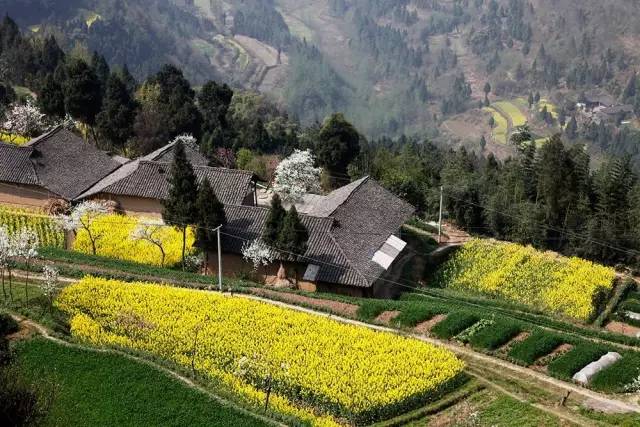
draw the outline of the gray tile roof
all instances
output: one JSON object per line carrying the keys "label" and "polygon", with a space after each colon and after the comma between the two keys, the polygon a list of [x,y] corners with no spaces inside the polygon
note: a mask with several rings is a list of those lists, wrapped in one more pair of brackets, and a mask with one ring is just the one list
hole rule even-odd
{"label": "gray tile roof", "polygon": [[340,205],[344,203],[357,188],[369,178],[365,177],[337,189],[325,196],[310,194],[305,195],[302,201],[296,204],[296,208],[301,212],[312,216],[325,217],[330,216]]}
{"label": "gray tile roof", "polygon": [[[398,233],[402,224],[408,220],[414,212],[414,208],[385,189],[372,179],[366,177],[330,194],[338,201],[323,211],[332,213],[320,217],[301,214],[302,221],[308,229],[310,235],[307,252],[298,261],[319,266],[317,281],[360,287],[370,287],[386,270],[372,259],[375,253],[382,248],[389,237]],[[261,207],[237,206],[225,206],[228,221],[223,240],[223,250],[239,254],[244,242],[253,240],[261,236],[269,209]]]}
{"label": "gray tile roof", "polygon": [[[307,228],[309,232],[308,248],[304,255],[297,260],[302,263],[315,264],[319,266],[317,281],[362,287],[368,286],[367,281],[352,267],[333,237],[331,231],[334,220],[330,218],[323,218],[301,215],[302,222]],[[265,226],[265,222],[269,212],[268,208],[249,206],[236,206],[226,205],[225,209],[227,223],[223,230],[222,240],[223,252],[240,254],[243,244],[260,238]]]}
{"label": "gray tile roof", "polygon": [[[171,163],[143,160],[134,160],[103,179],[86,192],[79,196],[79,199],[102,193],[107,194],[165,200],[169,195],[169,184],[168,180]],[[194,166],[194,171],[199,181],[208,178],[218,198],[225,204],[242,204],[247,195],[252,191],[251,183],[253,179],[253,172],[203,166]]]}
{"label": "gray tile roof", "polygon": [[[141,160],[156,161],[161,162],[172,163],[174,156],[174,149],[175,143],[172,142],[141,158]],[[193,144],[184,144],[185,151],[187,158],[193,166],[209,166],[209,161],[205,156],[201,154],[198,147]]]}
{"label": "gray tile roof", "polygon": [[0,165],[3,170],[0,174],[0,180],[9,183],[38,185],[63,198],[70,200],[74,198],[103,177],[118,168],[120,164],[105,152],[98,149],[73,133],[61,127],[57,127],[51,131],[31,141],[23,147],[12,147],[7,144],[0,144]]}

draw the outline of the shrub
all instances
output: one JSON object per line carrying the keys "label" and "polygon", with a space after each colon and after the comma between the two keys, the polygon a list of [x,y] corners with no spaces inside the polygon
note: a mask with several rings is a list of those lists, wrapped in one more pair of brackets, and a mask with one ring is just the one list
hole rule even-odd
{"label": "shrub", "polygon": [[364,320],[369,321],[374,319],[384,312],[394,309],[394,305],[392,301],[380,300],[365,300],[360,306],[358,310],[357,315],[359,318]]}
{"label": "shrub", "polygon": [[625,391],[625,387],[634,382],[640,375],[640,353],[634,352],[627,352],[622,354],[622,359],[605,369],[596,374],[593,378],[590,384],[593,389],[605,392],[621,392]]}
{"label": "shrub", "polygon": [[493,296],[534,307],[540,307],[550,311],[585,321],[593,318],[601,301],[611,292],[615,275],[614,270],[579,258],[566,258],[550,252],[540,252],[531,247],[491,240],[471,240],[455,253],[436,274],[436,280],[441,286]]}
{"label": "shrub", "polygon": [[522,327],[519,323],[509,320],[504,320],[500,319],[495,321],[493,325],[480,331],[470,338],[469,343],[474,347],[489,350],[495,350],[508,342],[522,331]]}
{"label": "shrub", "polygon": [[625,301],[620,305],[620,310],[625,311],[629,311],[637,313],[640,313],[640,301],[633,299],[629,299]]}
{"label": "shrub", "polygon": [[443,320],[435,325],[430,331],[437,337],[443,339],[450,339],[479,321],[479,316],[474,313],[464,311],[452,312]]}
{"label": "shrub", "polygon": [[429,320],[439,314],[443,314],[447,312],[447,310],[441,307],[436,307],[423,303],[406,303],[402,305],[401,312],[397,317],[393,319],[392,323],[402,326],[409,327],[414,327],[420,323]]}
{"label": "shrub", "polygon": [[38,425],[46,416],[50,408],[55,392],[53,384],[47,382],[34,384],[27,381],[17,367],[13,366],[0,368],[0,402],[0,425],[23,426]]}
{"label": "shrub", "polygon": [[8,313],[4,313],[0,312],[0,338],[18,331],[18,324]]}
{"label": "shrub", "polygon": [[527,366],[532,364],[541,357],[549,354],[559,346],[568,341],[561,336],[543,331],[539,330],[535,332],[525,340],[514,345],[508,355],[512,359]]}
{"label": "shrub", "polygon": [[577,344],[572,350],[552,361],[548,366],[548,370],[550,374],[558,378],[566,380],[571,380],[573,375],[590,363],[595,361],[611,350],[607,347],[601,346],[591,342],[585,343]]}
{"label": "shrub", "polygon": [[226,384],[254,403],[264,405],[266,387],[272,386],[271,405],[279,411],[314,422],[317,418],[308,411],[352,420],[359,425],[397,415],[440,395],[461,374],[464,364],[448,351],[420,341],[359,327],[249,299],[141,283],[125,283],[88,277],[64,289],[57,302],[58,306],[71,317],[71,332],[76,338],[93,344],[123,347],[163,357]]}

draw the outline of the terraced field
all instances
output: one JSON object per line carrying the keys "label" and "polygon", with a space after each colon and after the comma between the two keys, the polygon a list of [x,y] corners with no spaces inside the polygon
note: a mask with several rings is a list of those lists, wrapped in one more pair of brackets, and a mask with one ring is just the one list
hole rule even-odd
{"label": "terraced field", "polygon": [[491,107],[485,107],[483,110],[492,114],[495,124],[492,130],[492,134],[494,141],[498,143],[505,143],[506,145],[509,131],[509,125],[507,119],[500,112],[495,109]]}

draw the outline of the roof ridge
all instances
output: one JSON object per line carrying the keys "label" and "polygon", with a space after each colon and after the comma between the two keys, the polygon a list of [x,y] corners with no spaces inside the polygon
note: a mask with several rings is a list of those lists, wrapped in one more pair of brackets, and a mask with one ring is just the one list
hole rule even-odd
{"label": "roof ridge", "polygon": [[33,147],[52,136],[53,135],[64,128],[63,127],[62,125],[57,125],[48,131],[39,136],[34,138],[27,142],[24,146],[27,147]]}
{"label": "roof ridge", "polygon": [[326,197],[329,197],[333,192],[338,191],[342,188],[355,183],[358,183],[349,193],[347,197],[346,197],[326,216],[330,216],[334,214],[338,208],[339,208],[350,198],[352,194],[356,191],[366,182],[370,180],[370,174],[363,177],[346,185],[335,190],[328,194]]}
{"label": "roof ridge", "polygon": [[366,277],[359,269],[355,267],[353,262],[351,260],[346,254],[341,246],[337,241],[334,236],[330,229],[327,233],[331,239],[338,249],[340,253],[345,259],[353,271],[368,285],[370,284]]}

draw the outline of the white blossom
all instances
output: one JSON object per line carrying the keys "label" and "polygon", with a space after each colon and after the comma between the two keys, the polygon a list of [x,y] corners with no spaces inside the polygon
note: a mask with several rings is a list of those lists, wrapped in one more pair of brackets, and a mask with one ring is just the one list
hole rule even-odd
{"label": "white blossom", "polygon": [[94,201],[85,201],[75,207],[69,215],[60,215],[56,217],[56,219],[61,228],[67,231],[76,231],[82,227],[89,227],[92,222],[97,218],[109,212],[108,208],[102,203]]}
{"label": "white blossom", "polygon": [[188,146],[190,145],[192,146],[197,144],[197,140],[190,134],[183,134],[176,136],[172,141],[173,144],[174,143],[181,142],[184,146]]}
{"label": "white blossom", "polygon": [[49,265],[45,265],[42,272],[43,274],[43,281],[41,287],[44,295],[47,299],[52,300],[57,292],[57,287],[58,283],[59,273],[57,269]]}
{"label": "white blossom", "polygon": [[295,150],[294,153],[280,163],[275,170],[274,191],[281,196],[282,200],[288,202],[296,202],[301,200],[304,195],[310,192],[315,192],[320,190],[320,180],[321,168],[314,167],[314,158],[310,150]]}
{"label": "white blossom", "polygon": [[10,237],[6,226],[0,226],[0,271],[4,270],[8,267],[9,259],[13,255],[14,249],[12,244],[12,240]]}
{"label": "white blossom", "polygon": [[39,136],[45,130],[45,116],[33,102],[29,100],[26,104],[13,104],[8,112],[2,125],[3,130],[10,134],[31,137]]}
{"label": "white blossom", "polygon": [[244,259],[253,263],[254,269],[257,270],[261,266],[266,266],[272,263],[276,257],[276,252],[260,239],[256,239],[255,241],[244,243],[241,251]]}
{"label": "white blossom", "polygon": [[14,255],[22,257],[28,261],[38,255],[39,239],[37,234],[33,230],[26,228],[22,228],[18,233],[13,236],[13,247]]}
{"label": "white blossom", "polygon": [[161,266],[164,266],[166,256],[164,248],[164,242],[162,234],[162,231],[166,225],[160,220],[149,219],[138,223],[131,234],[131,238],[134,240],[146,241],[156,246],[161,253]]}

